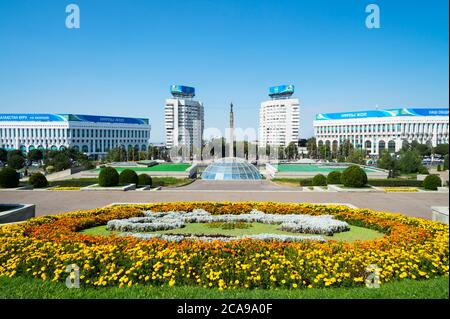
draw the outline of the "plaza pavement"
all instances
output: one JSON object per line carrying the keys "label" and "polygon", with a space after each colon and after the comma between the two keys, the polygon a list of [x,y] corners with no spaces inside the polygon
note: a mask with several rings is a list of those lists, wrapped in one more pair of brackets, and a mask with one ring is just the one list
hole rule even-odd
{"label": "plaza pavement", "polygon": [[362,208],[367,208],[379,211],[397,212],[410,216],[431,219],[431,206],[448,206],[449,198],[449,193],[400,193],[366,192],[302,192],[290,187],[280,187],[268,181],[257,183],[213,182],[197,181],[187,186],[171,189],[165,189],[158,191],[56,191],[10,191],[4,190],[0,191],[0,203],[13,203],[36,204],[36,216],[51,214],[55,214],[72,211],[102,207],[114,203],[139,203],[185,201],[262,201],[306,203],[347,203]]}

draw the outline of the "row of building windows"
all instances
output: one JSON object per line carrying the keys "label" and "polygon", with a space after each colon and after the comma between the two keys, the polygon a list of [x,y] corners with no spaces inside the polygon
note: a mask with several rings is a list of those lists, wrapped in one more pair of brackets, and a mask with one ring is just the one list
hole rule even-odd
{"label": "row of building windows", "polygon": [[378,124],[356,125],[348,125],[326,126],[322,126],[316,127],[316,134],[337,133],[373,133],[408,132],[433,132],[436,128],[438,131],[442,130],[448,132],[448,124],[430,123],[410,123],[406,124]]}
{"label": "row of building windows", "polygon": [[105,138],[149,138],[150,134],[149,130],[113,129],[77,129],[55,128],[0,128],[0,137],[15,137],[24,138],[47,137],[51,137],[64,138],[68,137]]}

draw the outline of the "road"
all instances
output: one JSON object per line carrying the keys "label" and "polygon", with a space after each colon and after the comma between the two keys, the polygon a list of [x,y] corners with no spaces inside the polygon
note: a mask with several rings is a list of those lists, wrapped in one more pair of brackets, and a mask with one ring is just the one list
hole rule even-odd
{"label": "road", "polygon": [[178,189],[155,191],[48,191],[10,191],[4,190],[0,191],[0,203],[13,203],[36,204],[36,216],[54,214],[65,212],[102,207],[112,203],[137,203],[183,201],[258,201],[324,203],[348,203],[361,208],[367,208],[379,211],[397,212],[410,216],[431,219],[431,206],[448,206],[449,193],[403,193],[363,192],[359,193],[323,192],[303,192],[292,190],[245,190],[241,189],[231,190],[210,190],[184,189]]}

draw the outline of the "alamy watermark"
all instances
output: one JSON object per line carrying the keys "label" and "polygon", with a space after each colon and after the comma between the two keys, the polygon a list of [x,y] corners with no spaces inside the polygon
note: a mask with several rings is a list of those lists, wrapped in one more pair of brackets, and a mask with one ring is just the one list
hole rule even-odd
{"label": "alamy watermark", "polygon": [[370,14],[366,17],[365,24],[368,29],[378,29],[381,27],[380,20],[380,9],[378,5],[376,4],[370,4],[366,6],[365,12]]}
{"label": "alamy watermark", "polygon": [[80,9],[78,5],[76,4],[70,4],[66,6],[65,11],[68,14],[66,18],[65,23],[66,28],[71,29],[79,29],[80,27]]}

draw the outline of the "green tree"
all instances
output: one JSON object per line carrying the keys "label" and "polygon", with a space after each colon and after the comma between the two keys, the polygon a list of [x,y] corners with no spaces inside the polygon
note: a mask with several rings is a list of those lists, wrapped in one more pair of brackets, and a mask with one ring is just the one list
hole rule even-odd
{"label": "green tree", "polygon": [[399,163],[399,168],[402,172],[407,174],[410,173],[414,173],[418,171],[420,166],[422,165],[422,162],[420,154],[417,150],[413,149],[415,150],[402,151],[400,156]]}
{"label": "green tree", "polygon": [[397,176],[398,174],[398,161],[395,156],[391,156],[391,155],[388,150],[384,150],[380,155],[380,156],[377,162],[377,166],[382,169],[388,170],[389,172],[388,178],[393,178]]}
{"label": "green tree", "polygon": [[440,155],[444,156],[448,154],[449,154],[449,144],[438,144],[433,150],[434,153]]}
{"label": "green tree", "polygon": [[354,147],[352,143],[348,140],[344,140],[339,146],[338,153],[338,157],[341,156],[345,158],[345,160],[348,160],[348,158],[352,153],[354,149]]}
{"label": "green tree", "polygon": [[306,144],[307,149],[309,158],[315,159],[318,158],[319,152],[318,154],[318,149],[316,140],[313,136],[312,138],[307,139]]}
{"label": "green tree", "polygon": [[289,160],[294,159],[296,159],[298,156],[298,150],[297,143],[293,142],[290,142],[286,149],[286,155]]}
{"label": "green tree", "polygon": [[445,154],[443,168],[444,170],[448,170],[449,168],[449,154],[447,154],[446,156]]}
{"label": "green tree", "polygon": [[35,162],[43,159],[43,152],[41,150],[37,149],[32,149],[34,150],[29,151],[27,155],[28,159]]}
{"label": "green tree", "polygon": [[8,153],[5,149],[1,148],[0,149],[0,161],[5,162],[7,161],[7,157]]}
{"label": "green tree", "polygon": [[12,154],[10,157],[8,153],[7,166],[13,169],[18,170],[23,168],[25,164],[25,160],[23,156],[16,154]]}
{"label": "green tree", "polygon": [[124,148],[120,147],[114,147],[116,148],[111,148],[108,152],[105,158],[106,161],[109,162],[120,162],[125,160],[127,155],[126,156],[126,151]]}
{"label": "green tree", "polygon": [[355,164],[364,165],[365,163],[365,151],[363,150],[353,149],[349,154],[347,158],[347,162],[353,163]]}

